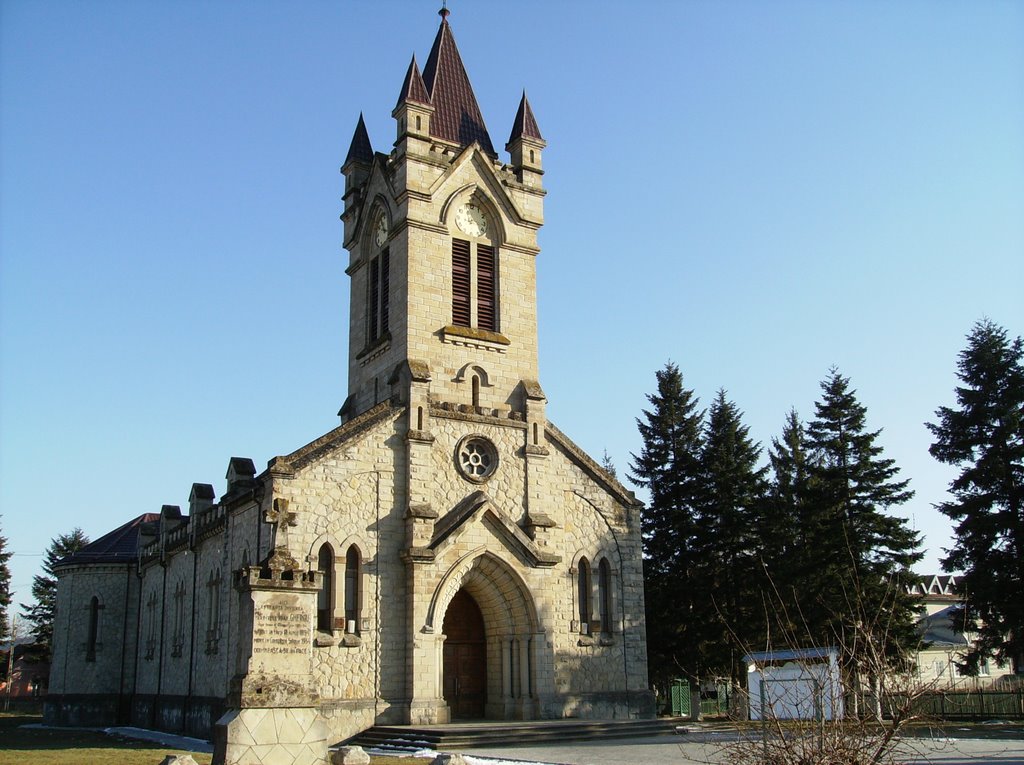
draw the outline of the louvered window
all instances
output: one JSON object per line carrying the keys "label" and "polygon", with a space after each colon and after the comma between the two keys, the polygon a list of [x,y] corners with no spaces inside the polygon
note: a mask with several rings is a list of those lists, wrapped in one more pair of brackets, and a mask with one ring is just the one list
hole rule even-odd
{"label": "louvered window", "polygon": [[453,237],[452,244],[452,322],[455,326],[472,327],[489,331],[498,331],[497,278],[497,266],[494,246],[480,242],[474,243]]}
{"label": "louvered window", "polygon": [[479,328],[490,331],[496,331],[495,308],[495,272],[494,251],[492,246],[483,244],[477,244],[477,323]]}
{"label": "louvered window", "polygon": [[471,250],[469,241],[453,239],[452,243],[453,315],[453,324],[457,326],[471,327]]}
{"label": "louvered window", "polygon": [[390,265],[389,250],[385,249],[378,257],[371,259],[369,266],[368,305],[368,336],[371,343],[375,341],[389,331],[389,319]]}
{"label": "louvered window", "polygon": [[380,310],[380,320],[381,332],[385,333],[389,332],[389,299],[390,285],[389,262],[390,258],[388,248],[381,253],[380,260],[380,283],[381,287]]}

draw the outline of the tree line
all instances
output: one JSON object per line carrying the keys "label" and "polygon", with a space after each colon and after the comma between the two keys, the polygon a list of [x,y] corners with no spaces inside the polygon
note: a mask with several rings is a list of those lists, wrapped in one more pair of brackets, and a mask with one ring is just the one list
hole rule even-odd
{"label": "tree line", "polygon": [[[745,653],[783,648],[843,646],[844,670],[856,672],[863,651],[880,652],[893,663],[904,662],[920,640],[916,628],[919,604],[907,588],[917,581],[911,567],[922,559],[920,536],[892,512],[915,494],[893,460],[886,456],[849,379],[833,367],[823,381],[812,419],[804,422],[794,409],[766,451],[750,437],[739,407],[720,389],[705,411],[672,362],[656,373],[656,389],[637,423],[643,445],[632,457],[628,478],[650,492],[642,518],[647,633],[651,682],[662,687],[677,676],[694,681],[723,676],[745,685]],[[1024,358],[1021,338],[1010,340],[1003,328],[985,319],[974,326],[958,359],[957,407],[939,407],[936,424],[927,424],[935,439],[931,455],[962,470],[950,487],[950,499],[935,506],[956,523],[956,543],[942,563],[947,571],[963,571],[964,617],[980,635],[961,668],[975,674],[983,657],[1024,664]]]}

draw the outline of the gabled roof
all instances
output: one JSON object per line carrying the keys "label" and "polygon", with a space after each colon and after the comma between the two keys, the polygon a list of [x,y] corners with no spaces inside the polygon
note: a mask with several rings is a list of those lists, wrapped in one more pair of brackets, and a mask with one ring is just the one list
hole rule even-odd
{"label": "gabled roof", "polygon": [[160,515],[156,513],[145,513],[85,546],[80,550],[60,560],[56,566],[90,564],[131,562],[136,559],[138,551],[139,525],[159,521]]}
{"label": "gabled roof", "polygon": [[371,164],[373,159],[373,151],[363,117],[361,112],[343,167],[353,161],[367,164]]}
{"label": "gabled roof", "polygon": [[425,84],[421,75],[414,55],[411,62],[405,77],[399,97],[397,105],[407,102],[413,102],[426,105],[430,105],[430,97]]}
{"label": "gabled roof", "polygon": [[524,90],[513,124],[512,130],[508,142],[511,143],[516,139],[521,137],[526,138],[531,138],[539,141],[543,141],[540,131]]}
{"label": "gabled roof", "polygon": [[486,153],[496,156],[473,90],[447,20],[447,11],[442,11],[442,21],[423,72],[423,79],[435,112],[430,124],[431,135],[442,140],[453,142],[465,147],[476,141]]}

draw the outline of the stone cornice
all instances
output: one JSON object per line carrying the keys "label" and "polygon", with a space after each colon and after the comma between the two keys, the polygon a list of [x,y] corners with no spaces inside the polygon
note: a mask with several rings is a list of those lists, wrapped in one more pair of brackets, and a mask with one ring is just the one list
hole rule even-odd
{"label": "stone cornice", "polygon": [[544,428],[547,438],[559,446],[589,475],[625,506],[638,509],[643,507],[643,503],[636,499],[635,495],[612,477],[570,439],[549,421]]}
{"label": "stone cornice", "polygon": [[395,405],[390,401],[385,401],[373,407],[349,422],[338,427],[288,455],[275,457],[268,462],[268,471],[276,471],[278,475],[291,473],[309,464],[321,456],[337,448],[347,441],[357,437],[399,412],[402,408]]}

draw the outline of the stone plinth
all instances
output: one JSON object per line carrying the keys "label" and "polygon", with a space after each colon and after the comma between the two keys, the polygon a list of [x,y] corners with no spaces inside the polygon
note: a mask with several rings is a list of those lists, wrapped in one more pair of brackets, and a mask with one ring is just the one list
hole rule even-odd
{"label": "stone plinth", "polygon": [[231,696],[236,707],[226,712],[215,727],[213,762],[217,765],[328,765],[327,730],[319,711],[319,698],[311,683],[313,634],[317,593],[321,584],[304,571],[286,550],[278,548],[262,565],[245,569],[239,573],[238,588],[248,596],[243,620],[248,626],[248,650],[243,672],[235,677]]}

